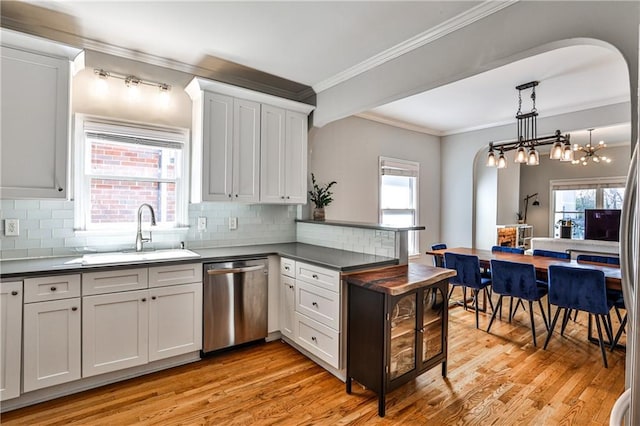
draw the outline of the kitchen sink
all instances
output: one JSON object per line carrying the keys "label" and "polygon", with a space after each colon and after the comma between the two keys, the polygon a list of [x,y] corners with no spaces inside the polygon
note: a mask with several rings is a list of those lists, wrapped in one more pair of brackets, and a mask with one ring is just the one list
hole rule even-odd
{"label": "kitchen sink", "polygon": [[82,257],[82,265],[91,265],[108,264],[136,262],[160,260],[169,260],[178,259],[197,258],[201,255],[186,249],[172,249],[170,250],[144,251],[140,252],[115,252],[105,253],[87,254]]}

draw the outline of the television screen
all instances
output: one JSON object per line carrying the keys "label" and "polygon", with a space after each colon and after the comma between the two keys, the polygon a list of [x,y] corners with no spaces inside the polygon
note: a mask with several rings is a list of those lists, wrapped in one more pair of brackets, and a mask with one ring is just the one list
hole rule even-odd
{"label": "television screen", "polygon": [[619,232],[620,226],[621,210],[617,209],[585,209],[585,239],[590,240],[619,241]]}

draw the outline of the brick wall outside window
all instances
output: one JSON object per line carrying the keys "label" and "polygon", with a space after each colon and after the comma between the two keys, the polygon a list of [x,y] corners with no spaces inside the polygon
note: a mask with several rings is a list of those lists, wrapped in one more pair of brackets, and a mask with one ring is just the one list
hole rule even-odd
{"label": "brick wall outside window", "polygon": [[108,223],[135,222],[137,218],[137,209],[143,203],[147,203],[154,207],[158,221],[167,222],[175,221],[176,207],[176,183],[166,182],[143,181],[135,179],[141,177],[150,178],[175,177],[175,150],[169,150],[147,146],[123,145],[99,142],[92,142],[91,147],[91,166],[92,174],[107,174],[111,177],[92,177],[90,186],[91,200],[91,223]]}

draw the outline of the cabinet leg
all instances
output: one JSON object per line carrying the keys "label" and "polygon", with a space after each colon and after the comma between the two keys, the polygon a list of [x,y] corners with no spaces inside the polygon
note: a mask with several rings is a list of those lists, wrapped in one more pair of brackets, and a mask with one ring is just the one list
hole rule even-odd
{"label": "cabinet leg", "polygon": [[442,376],[446,378],[447,376],[447,363],[445,360],[442,364]]}
{"label": "cabinet leg", "polygon": [[380,417],[384,417],[385,415],[385,395],[386,394],[382,393],[379,395],[378,406],[378,413]]}
{"label": "cabinet leg", "polygon": [[347,377],[346,380],[346,392],[347,394],[351,394],[352,392],[352,381],[351,377]]}

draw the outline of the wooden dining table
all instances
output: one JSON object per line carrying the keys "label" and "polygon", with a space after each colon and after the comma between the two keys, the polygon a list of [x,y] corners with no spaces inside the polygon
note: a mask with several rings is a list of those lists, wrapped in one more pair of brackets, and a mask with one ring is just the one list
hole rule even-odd
{"label": "wooden dining table", "polygon": [[453,253],[478,256],[481,268],[490,268],[490,262],[492,259],[531,264],[535,267],[538,277],[546,280],[548,269],[550,265],[558,265],[574,267],[596,269],[604,272],[607,288],[612,289],[621,290],[621,271],[618,265],[593,263],[589,262],[578,262],[574,260],[563,259],[512,253],[498,252],[493,252],[490,250],[460,247],[451,248],[436,250],[430,250],[426,251],[426,255],[440,256],[444,257],[444,253],[448,252]]}

